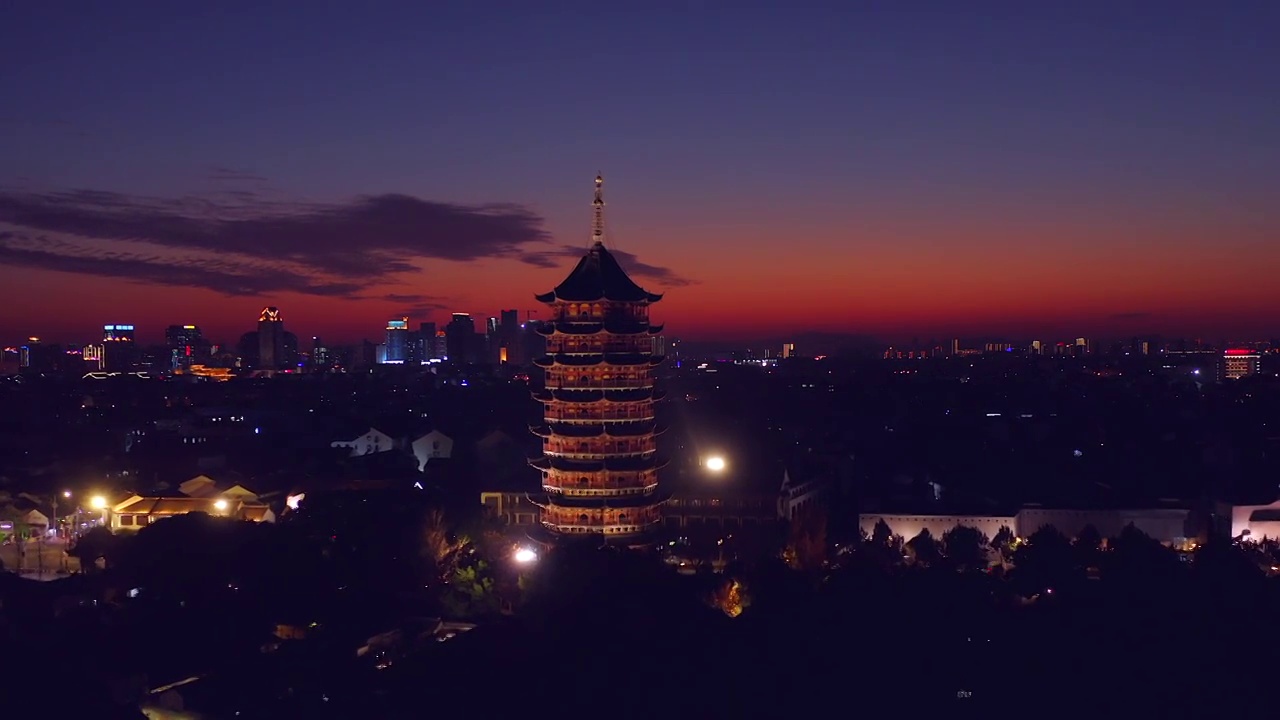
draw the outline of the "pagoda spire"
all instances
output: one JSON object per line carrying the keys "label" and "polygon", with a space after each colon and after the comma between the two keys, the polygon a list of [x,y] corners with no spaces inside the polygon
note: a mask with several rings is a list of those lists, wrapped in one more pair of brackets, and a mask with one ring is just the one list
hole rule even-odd
{"label": "pagoda spire", "polygon": [[604,217],[603,213],[604,203],[602,195],[603,177],[599,173],[595,180],[594,200],[592,204],[593,208],[593,219],[592,234],[593,246],[596,244],[603,244],[604,234]]}

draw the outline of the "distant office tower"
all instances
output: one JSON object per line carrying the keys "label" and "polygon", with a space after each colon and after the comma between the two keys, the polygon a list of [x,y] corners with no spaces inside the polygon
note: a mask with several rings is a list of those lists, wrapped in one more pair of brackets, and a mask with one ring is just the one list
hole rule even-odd
{"label": "distant office tower", "polygon": [[193,364],[202,364],[195,359],[199,357],[199,348],[202,343],[202,337],[200,329],[194,325],[171,325],[166,330],[166,343],[170,354],[170,370],[180,370],[188,368]]}
{"label": "distant office tower", "polygon": [[436,349],[436,341],[437,331],[435,322],[424,322],[420,324],[419,330],[420,342],[422,346],[421,353],[421,360],[425,361],[437,359],[441,356]]}
{"label": "distant office tower", "polygon": [[1089,341],[1085,338],[1081,337],[1076,339],[1075,344],[1075,349],[1076,353],[1081,355],[1090,353],[1090,346]]}
{"label": "distant office tower", "polygon": [[409,341],[408,318],[389,320],[386,328],[385,357],[381,362],[393,364],[404,364],[408,359],[409,352],[408,345]]}
{"label": "distant office tower", "polygon": [[113,324],[109,325],[104,325],[103,338],[104,342],[109,341],[123,341],[134,342],[135,338],[135,326],[131,324]]}
{"label": "distant office tower", "polygon": [[954,338],[951,342],[951,356],[959,355],[961,349],[960,340],[959,338]]}
{"label": "distant office tower", "polygon": [[257,364],[259,368],[271,370],[279,369],[286,361],[285,334],[281,313],[277,307],[267,307],[262,310],[258,323],[257,337],[258,353]]}
{"label": "distant office tower", "polygon": [[328,368],[332,361],[330,350],[324,344],[319,336],[313,336],[312,342],[310,362],[313,369],[323,369]]}
{"label": "distant office tower", "polygon": [[782,345],[781,358],[785,359],[793,357],[795,353],[795,347],[794,343],[786,343]]}
{"label": "distant office tower", "polygon": [[487,317],[486,326],[486,335],[491,336],[495,336],[498,331],[498,317]]}
{"label": "distant office tower", "polygon": [[104,358],[102,362],[103,369],[112,372],[121,372],[128,371],[133,365],[137,358],[137,349],[135,341],[135,327],[131,324],[104,325],[103,338]]}
{"label": "distant office tower", "polygon": [[500,363],[509,364],[523,364],[525,360],[520,334],[519,311],[514,309],[500,310],[500,322],[498,328],[498,359]]}
{"label": "distant office tower", "polygon": [[1250,349],[1229,349],[1224,351],[1222,363],[1222,378],[1227,379],[1237,379],[1256,374],[1260,371],[1261,354]]}
{"label": "distant office tower", "polygon": [[86,345],[82,350],[82,358],[87,371],[102,371],[106,366],[106,352],[104,343]]}
{"label": "distant office tower", "polygon": [[450,361],[457,363],[467,363],[474,362],[476,358],[475,349],[477,342],[474,322],[469,314],[463,313],[453,313],[452,318],[445,330],[446,335],[447,357]]}
{"label": "distant office tower", "polygon": [[1031,354],[1036,355],[1042,355],[1044,351],[1043,345],[1040,340],[1036,340],[1031,343],[1030,350]]}

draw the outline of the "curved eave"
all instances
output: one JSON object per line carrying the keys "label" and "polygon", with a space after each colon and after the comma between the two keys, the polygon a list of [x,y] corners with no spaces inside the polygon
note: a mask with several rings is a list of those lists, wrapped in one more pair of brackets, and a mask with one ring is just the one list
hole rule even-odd
{"label": "curved eave", "polygon": [[652,325],[648,326],[647,330],[649,335],[655,336],[661,334],[665,327],[665,324],[659,324],[657,325]]}
{"label": "curved eave", "polygon": [[656,436],[665,432],[668,428],[651,421],[649,422],[590,425],[580,425],[561,423],[550,425],[535,425],[530,427],[532,434],[545,438],[554,436],[580,438],[603,437],[638,437],[651,434]]}
{"label": "curved eave", "polygon": [[[663,505],[669,498],[665,496],[658,490],[651,493],[620,496],[588,497],[542,494],[535,496],[530,496],[530,501],[544,508],[550,506],[562,508],[585,509],[625,509],[655,507]],[[534,500],[537,496],[541,502]]]}
{"label": "curved eave", "polygon": [[542,470],[556,470],[570,472],[597,472],[601,471],[626,472],[659,469],[666,466],[668,460],[655,456],[651,457],[634,459],[613,459],[601,461],[578,461],[555,458],[545,456],[531,460],[529,464],[533,467]]}
{"label": "curved eave", "polygon": [[639,353],[598,353],[575,355],[560,353],[552,355],[547,355],[534,359],[534,364],[540,367],[547,368],[556,366],[577,367],[590,367],[600,365],[623,367],[642,365],[656,365],[662,361],[662,357]]}
{"label": "curved eave", "polygon": [[666,392],[659,390],[629,390],[609,391],[590,389],[556,389],[548,390],[544,389],[532,393],[534,400],[542,403],[563,402],[588,404],[600,402],[619,403],[625,403],[651,401],[659,401],[665,398]]}
{"label": "curved eave", "polygon": [[540,303],[547,304],[558,302],[595,302],[599,301],[641,303],[650,304],[663,300],[664,294],[641,291],[637,293],[615,293],[611,294],[606,292],[576,293],[553,290],[549,292],[534,295],[535,300]]}

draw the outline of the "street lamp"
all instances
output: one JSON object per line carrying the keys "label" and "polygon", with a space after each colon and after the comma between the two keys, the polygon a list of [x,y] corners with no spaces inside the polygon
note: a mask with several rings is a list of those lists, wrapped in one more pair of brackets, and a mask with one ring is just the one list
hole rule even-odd
{"label": "street lamp", "polygon": [[227,509],[228,505],[227,501],[224,499],[217,499],[214,504],[215,509],[219,511],[224,511]]}
{"label": "street lamp", "polygon": [[726,460],[720,456],[713,456],[706,459],[705,466],[709,471],[717,473],[724,471],[727,465]]}
{"label": "street lamp", "polygon": [[522,547],[516,550],[513,557],[516,562],[520,564],[528,564],[537,560],[538,556],[534,550]]}
{"label": "street lamp", "polygon": [[90,501],[90,505],[93,509],[102,511],[102,525],[107,528],[108,524],[108,501],[104,496],[99,495],[91,497]]}

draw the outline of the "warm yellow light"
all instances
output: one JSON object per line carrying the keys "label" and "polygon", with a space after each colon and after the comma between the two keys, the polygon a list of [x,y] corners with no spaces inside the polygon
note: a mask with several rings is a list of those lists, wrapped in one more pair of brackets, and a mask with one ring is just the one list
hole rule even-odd
{"label": "warm yellow light", "polygon": [[70,498],[72,494],[70,490],[64,490],[62,494],[63,498]]}
{"label": "warm yellow light", "polygon": [[522,564],[530,563],[538,559],[537,553],[531,549],[525,548],[518,548],[514,555],[515,561]]}
{"label": "warm yellow light", "polygon": [[105,497],[99,495],[91,498],[90,503],[91,507],[98,510],[105,509],[108,503]]}
{"label": "warm yellow light", "polygon": [[726,460],[722,457],[714,456],[707,459],[705,464],[708,470],[715,472],[723,471],[726,467]]}
{"label": "warm yellow light", "polygon": [[228,505],[227,501],[224,499],[218,499],[214,504],[214,508],[220,511],[224,511],[227,509]]}

